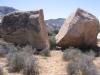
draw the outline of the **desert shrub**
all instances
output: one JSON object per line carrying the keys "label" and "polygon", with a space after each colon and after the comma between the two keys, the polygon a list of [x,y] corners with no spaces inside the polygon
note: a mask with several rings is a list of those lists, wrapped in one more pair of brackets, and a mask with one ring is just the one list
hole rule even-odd
{"label": "desert shrub", "polygon": [[48,47],[47,47],[43,49],[37,49],[29,45],[28,45],[24,47],[20,50],[28,53],[30,53],[32,55],[33,54],[46,56],[50,56],[50,51]]}
{"label": "desert shrub", "polygon": [[52,36],[53,34],[53,32],[52,31],[48,31],[48,36]]}
{"label": "desert shrub", "polygon": [[90,56],[83,54],[77,59],[73,59],[75,60],[70,61],[67,67],[67,69],[68,75],[98,75],[97,69],[95,65],[93,64],[93,60]]}
{"label": "desert shrub", "polygon": [[55,29],[48,31],[48,36],[54,36],[58,33],[59,29]]}
{"label": "desert shrub", "polygon": [[0,56],[4,56],[8,51],[6,48],[6,46],[2,45],[0,45]]}
{"label": "desert shrub", "polygon": [[45,56],[50,56],[50,50],[47,48],[49,47],[45,48],[39,52],[40,55]]}
{"label": "desert shrub", "polygon": [[58,34],[59,30],[60,29],[55,29],[52,31],[55,35]]}
{"label": "desert shrub", "polygon": [[4,75],[3,70],[3,66],[2,68],[0,64],[0,75]]}
{"label": "desert shrub", "polygon": [[14,52],[10,53],[7,55],[8,65],[8,71],[11,72],[18,72],[22,70],[25,64],[25,60],[30,56],[32,55],[28,53],[23,51],[22,52],[20,51],[18,52]]}
{"label": "desert shrub", "polygon": [[24,62],[24,56],[19,54],[20,53],[14,52],[16,53],[9,54],[8,57],[8,71],[11,72],[18,72],[23,68]]}
{"label": "desert shrub", "polygon": [[85,54],[93,58],[95,58],[96,54],[93,50],[88,50],[90,51],[85,52]]}
{"label": "desert shrub", "polygon": [[6,56],[4,55],[8,54],[9,51],[13,49],[14,51],[14,47],[15,48],[13,44],[11,44],[4,42],[0,42],[0,56]]}
{"label": "desert shrub", "polygon": [[12,44],[3,42],[1,43],[0,41],[0,56],[6,56],[7,53],[8,55],[8,53],[13,51],[17,51],[17,48]]}
{"label": "desert shrub", "polygon": [[[36,59],[37,58],[33,57],[33,54],[27,51],[21,50],[22,51],[11,52],[7,55],[8,65],[7,64],[8,68],[8,71],[11,72],[19,72],[23,70],[24,72],[22,72],[26,74],[24,75],[32,75],[30,74],[34,72],[35,74],[35,70],[34,70],[36,65],[35,61]],[[30,70],[30,73],[27,72],[29,72]],[[26,71],[26,72],[25,72],[25,71]]]}
{"label": "desert shrub", "polygon": [[37,51],[36,50],[34,47],[33,49],[31,45],[26,45],[26,46],[22,48],[22,51],[32,54],[33,54]]}
{"label": "desert shrub", "polygon": [[25,65],[23,69],[23,75],[39,75],[39,69],[37,68],[39,68],[36,61],[37,59],[32,56],[31,56],[27,58],[25,62]]}
{"label": "desert shrub", "polygon": [[73,59],[78,57],[82,54],[80,50],[76,48],[71,47],[69,48],[65,50],[64,49],[63,55],[63,59],[66,61],[73,60]]}
{"label": "desert shrub", "polygon": [[56,41],[54,36],[49,36],[50,46],[51,49],[54,49],[56,46]]}
{"label": "desert shrub", "polygon": [[50,30],[48,33],[50,44],[50,49],[52,49],[56,48],[56,41],[55,37],[58,32],[58,29],[52,29],[54,30]]}

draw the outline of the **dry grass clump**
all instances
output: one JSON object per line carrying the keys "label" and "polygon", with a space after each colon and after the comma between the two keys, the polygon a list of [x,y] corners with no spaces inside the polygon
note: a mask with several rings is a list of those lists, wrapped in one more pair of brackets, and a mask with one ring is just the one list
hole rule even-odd
{"label": "dry grass clump", "polygon": [[26,53],[22,52],[12,52],[14,53],[10,53],[7,55],[8,65],[8,71],[11,72],[18,72],[23,69],[25,61],[25,58],[28,57]]}
{"label": "dry grass clump", "polygon": [[63,55],[63,59],[66,61],[72,60],[77,57],[79,57],[82,53],[79,49],[71,47],[69,48],[65,50],[64,49]]}
{"label": "dry grass clump", "polygon": [[[23,74],[26,75],[37,75],[36,72],[37,71],[38,74],[38,67],[37,64],[36,59],[32,53],[25,51],[21,50],[23,51],[18,51],[12,52],[7,55],[8,65],[7,64],[8,68],[8,71],[11,72],[18,72],[23,71]],[[37,69],[36,69],[36,68],[37,68]]]}
{"label": "dry grass clump", "polygon": [[94,54],[93,52],[89,52],[86,54],[82,53],[79,49],[71,48],[68,49],[63,52],[65,52],[64,55],[64,60],[70,61],[69,62],[69,63],[67,67],[67,69],[68,75],[99,75],[98,72],[98,71],[95,65],[93,64]]}
{"label": "dry grass clump", "polygon": [[36,60],[36,58],[35,60],[33,56],[29,57],[25,62],[25,65],[23,69],[23,75],[39,75],[39,69],[37,68],[39,68],[37,63]]}
{"label": "dry grass clump", "polygon": [[10,51],[14,51],[16,47],[12,44],[11,43],[7,43],[2,41],[0,41],[0,56],[5,57],[7,53],[8,54]]}
{"label": "dry grass clump", "polygon": [[4,75],[3,70],[3,66],[2,68],[0,64],[0,75]]}
{"label": "dry grass clump", "polygon": [[97,69],[95,65],[93,63],[92,59],[86,55],[82,55],[80,58],[72,60],[73,61],[69,62],[67,69],[68,75],[99,75],[97,71]]}

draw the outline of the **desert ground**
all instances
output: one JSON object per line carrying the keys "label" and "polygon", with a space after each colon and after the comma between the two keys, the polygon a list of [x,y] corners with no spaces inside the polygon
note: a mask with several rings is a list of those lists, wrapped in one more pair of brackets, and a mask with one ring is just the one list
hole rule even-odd
{"label": "desert ground", "polygon": [[[63,52],[61,51],[57,51],[53,50],[55,51],[51,51],[51,56],[47,57],[42,56],[38,55],[35,56],[38,58],[38,64],[40,68],[39,71],[40,71],[40,75],[67,75],[66,66],[68,63],[69,62],[64,61],[62,57],[63,57]],[[4,75],[22,75],[20,71],[20,73],[8,73],[7,68],[6,66],[7,62],[6,58],[0,58],[0,65],[1,63],[3,67],[4,65]],[[100,57],[96,57],[98,58],[95,58],[94,63],[97,67],[99,72],[100,70]]]}
{"label": "desert ground", "polygon": [[[49,57],[40,56],[36,56],[38,59],[38,61],[40,69],[40,75],[67,75],[65,67],[66,69],[66,66],[65,65],[69,62],[65,62],[62,58],[62,54],[64,54],[60,51],[51,51],[51,56]],[[4,70],[5,71],[5,75],[21,75],[21,73],[8,73],[6,69],[8,68],[5,67]],[[6,58],[0,58],[0,65],[1,63],[4,67],[6,64],[7,62]]]}

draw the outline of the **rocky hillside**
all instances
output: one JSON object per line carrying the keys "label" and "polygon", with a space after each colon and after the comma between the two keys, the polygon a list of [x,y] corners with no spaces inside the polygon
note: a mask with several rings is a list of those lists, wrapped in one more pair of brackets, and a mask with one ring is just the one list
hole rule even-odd
{"label": "rocky hillside", "polygon": [[48,26],[50,30],[59,29],[64,22],[65,19],[63,18],[60,18],[56,19],[49,19],[45,21],[47,26]]}

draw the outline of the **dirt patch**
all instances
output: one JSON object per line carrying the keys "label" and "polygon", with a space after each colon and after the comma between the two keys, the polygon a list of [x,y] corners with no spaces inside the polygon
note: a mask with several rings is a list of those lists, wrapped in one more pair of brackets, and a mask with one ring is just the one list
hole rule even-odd
{"label": "dirt patch", "polygon": [[39,58],[38,62],[40,67],[40,70],[41,74],[39,75],[67,75],[66,70],[66,66],[67,62],[64,62],[62,58],[63,54],[61,51],[52,51],[51,53],[51,57],[46,58],[44,57],[37,57]]}

